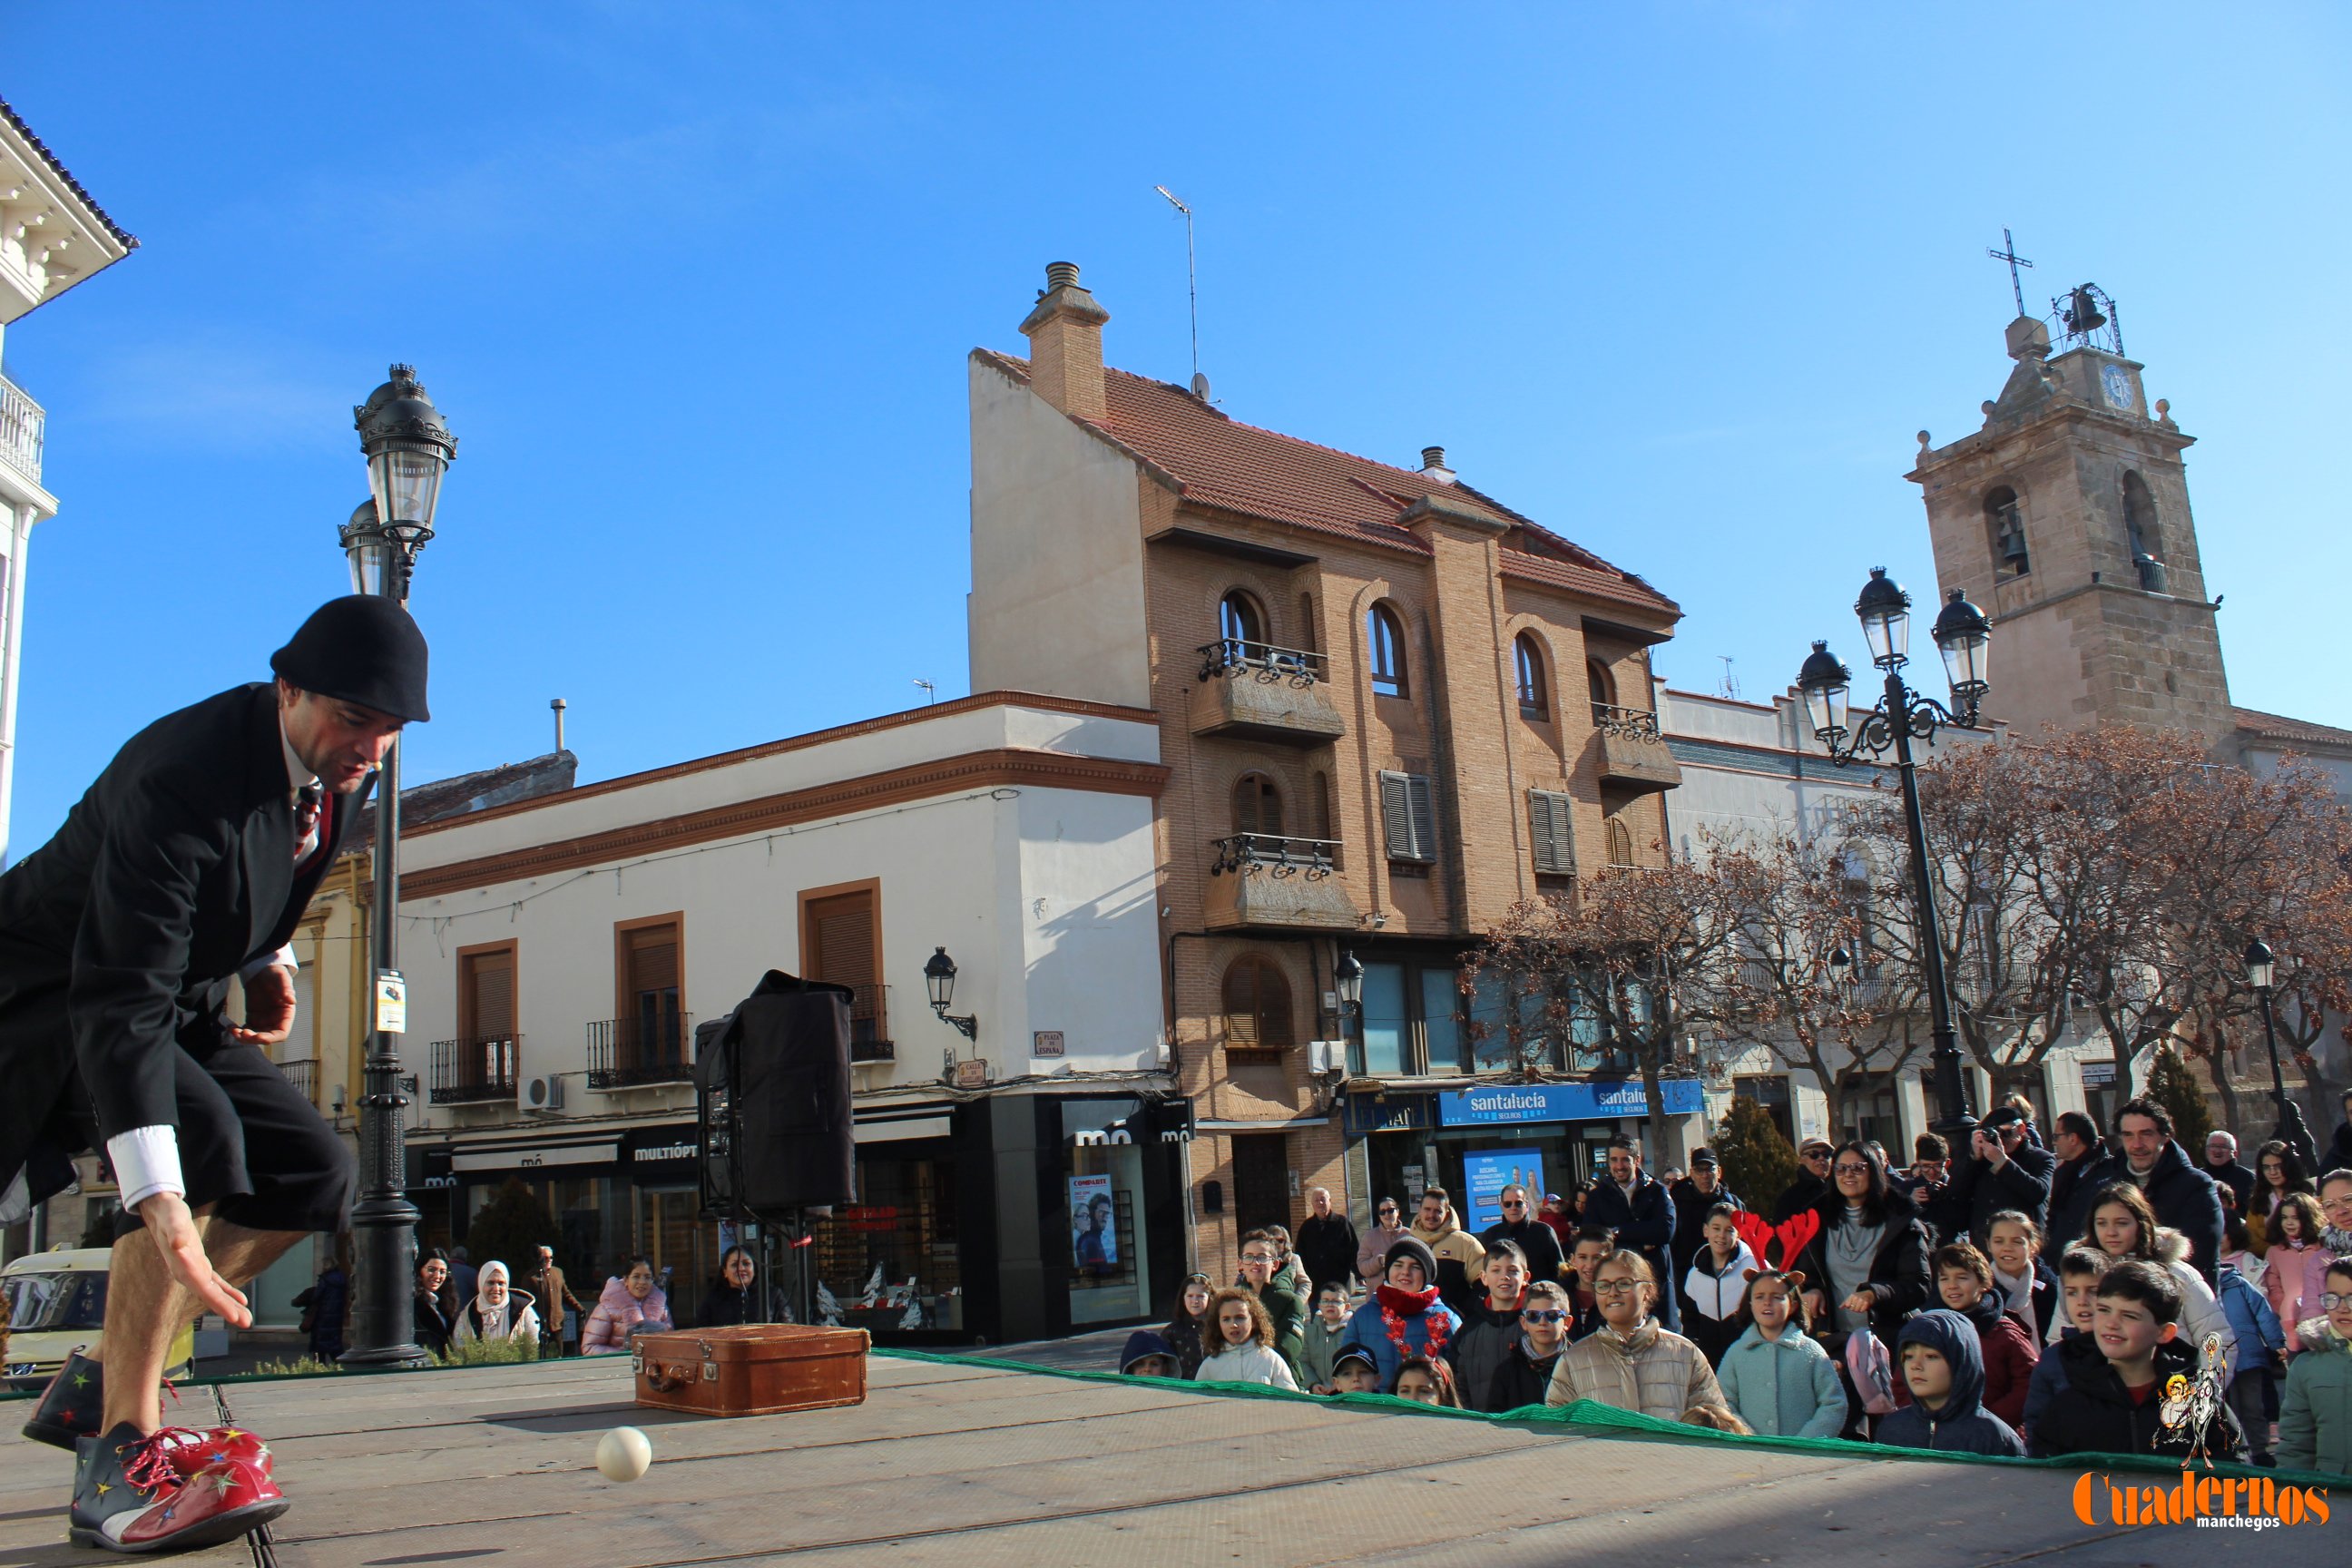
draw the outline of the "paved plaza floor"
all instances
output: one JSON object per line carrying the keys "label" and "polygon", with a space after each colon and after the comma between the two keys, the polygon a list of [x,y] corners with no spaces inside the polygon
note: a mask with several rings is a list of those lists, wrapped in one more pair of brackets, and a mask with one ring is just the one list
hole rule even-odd
{"label": "paved plaza floor", "polygon": [[[1205,1393],[974,1365],[875,1357],[864,1406],[721,1422],[635,1409],[627,1360],[619,1357],[394,1375],[244,1383],[217,1390],[230,1415],[270,1438],[293,1509],[260,1544],[217,1548],[177,1562],[299,1568],[631,1568],[653,1564],[887,1563],[893,1568],[1058,1568],[1062,1565],[1556,1564],[1720,1568],[1732,1564],[2090,1565],[2344,1562],[2347,1524],[2246,1532],[2182,1527],[2085,1528],[2070,1507],[2073,1473],[1801,1454],[1581,1429],[1563,1430]],[[0,1568],[111,1561],[64,1542],[68,1457],[16,1436],[23,1403],[0,1405]],[[592,1464],[595,1438],[614,1425],[637,1425],[652,1437],[655,1467],[634,1484],[605,1481]],[[184,1420],[216,1396],[192,1388]]]}

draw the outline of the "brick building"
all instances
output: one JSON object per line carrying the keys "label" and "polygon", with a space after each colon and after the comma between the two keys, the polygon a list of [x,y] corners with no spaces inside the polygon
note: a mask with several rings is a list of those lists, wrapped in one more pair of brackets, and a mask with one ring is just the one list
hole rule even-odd
{"label": "brick building", "polygon": [[[1016,689],[1155,710],[1169,776],[1158,815],[1161,923],[1176,1086],[1197,1119],[1191,1173],[1198,1259],[1213,1275],[1230,1271],[1242,1229],[1303,1215],[1305,1187],[1324,1184],[1363,1218],[1373,1193],[1406,1195],[1439,1179],[1459,1191],[1468,1142],[1516,1144],[1583,1169],[1619,1125],[1591,1085],[1567,1081],[1532,1097],[1526,1119],[1448,1129],[1444,1091],[1466,1089],[1478,1068],[1454,975],[1458,956],[1516,902],[1570,889],[1580,868],[1654,860],[1666,837],[1662,795],[1679,779],[1652,711],[1649,649],[1671,636],[1680,611],[1664,595],[1465,483],[1431,447],[1417,469],[1392,466],[1238,423],[1190,390],[1104,366],[1105,310],[1060,262],[1025,321],[1029,359],[978,349],[970,360],[973,471],[971,670],[975,689]],[[1368,967],[1361,1025],[1352,1039],[1333,995],[1333,963],[1350,950]],[[1579,1053],[1552,1066],[1570,1081],[1612,1066]]]}

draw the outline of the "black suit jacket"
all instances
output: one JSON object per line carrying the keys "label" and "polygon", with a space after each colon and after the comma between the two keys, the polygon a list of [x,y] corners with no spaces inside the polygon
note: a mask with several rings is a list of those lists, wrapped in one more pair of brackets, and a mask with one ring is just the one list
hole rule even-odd
{"label": "black suit jacket", "polygon": [[86,1089],[100,1141],[143,1125],[177,1125],[173,1047],[201,1057],[222,1045],[230,982],[245,966],[286,944],[356,816],[363,794],[330,799],[321,825],[330,848],[296,874],[293,804],[272,685],[254,684],[226,691],[161,719],[123,745],[50,841],[0,877],[0,1185],[29,1163],[36,1197],[61,1186],[59,1157],[81,1147],[89,1121],[78,1099]]}

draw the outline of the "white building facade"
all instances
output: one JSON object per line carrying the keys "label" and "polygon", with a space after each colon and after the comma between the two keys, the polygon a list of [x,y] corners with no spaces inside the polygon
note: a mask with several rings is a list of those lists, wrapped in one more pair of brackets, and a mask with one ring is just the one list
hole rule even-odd
{"label": "white building facade", "polygon": [[[692,1031],[730,1011],[771,969],[852,985],[858,1200],[815,1227],[817,1277],[846,1304],[878,1273],[896,1293],[855,1322],[898,1339],[1017,1339],[1152,1314],[1183,1270],[1181,1149],[1157,1134],[1176,1114],[1166,1052],[1152,816],[1164,776],[1154,713],[1082,700],[992,693],[609,781],[425,826],[403,840],[402,968],[410,984],[406,1054],[423,1081],[409,1139],[411,1196],[425,1213],[425,1243],[463,1237],[468,1219],[512,1177],[547,1204],[583,1297],[633,1252],[654,1256],[688,1313],[718,1261],[720,1228],[699,1215]],[[923,971],[940,948],[958,966],[950,1012],[977,1020],[972,1041],[932,1013]],[[1077,1266],[1074,1241],[1099,1194],[1108,1197],[1107,1260]]]}

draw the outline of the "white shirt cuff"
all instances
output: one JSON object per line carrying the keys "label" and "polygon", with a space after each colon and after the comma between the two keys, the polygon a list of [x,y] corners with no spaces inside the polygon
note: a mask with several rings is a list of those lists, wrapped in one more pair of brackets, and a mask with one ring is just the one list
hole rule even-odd
{"label": "white shirt cuff", "polygon": [[289,942],[275,952],[253,962],[238,972],[241,980],[249,980],[268,968],[281,967],[299,973],[299,963],[293,945]]}
{"label": "white shirt cuff", "polygon": [[146,1198],[163,1192],[184,1196],[185,1193],[174,1128],[159,1124],[133,1129],[108,1140],[107,1152],[118,1182],[122,1206],[134,1212]]}

